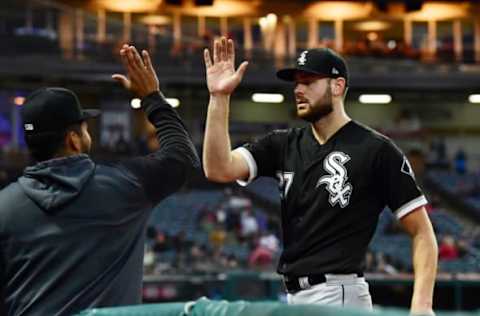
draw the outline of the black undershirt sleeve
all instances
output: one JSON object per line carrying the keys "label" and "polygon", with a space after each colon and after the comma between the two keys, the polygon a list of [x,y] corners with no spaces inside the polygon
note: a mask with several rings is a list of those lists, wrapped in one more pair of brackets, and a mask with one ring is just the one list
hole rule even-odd
{"label": "black undershirt sleeve", "polygon": [[[5,303],[5,273],[4,260],[3,256],[2,249],[0,249],[0,315],[7,315],[7,314]],[[0,245],[2,244],[0,241]]]}
{"label": "black undershirt sleeve", "polygon": [[155,204],[170,194],[180,189],[193,171],[200,168],[200,161],[190,136],[183,122],[175,110],[170,106],[161,93],[156,92],[146,97],[142,101],[142,107],[149,121],[154,125],[157,139],[159,143],[159,149],[155,152],[146,156],[132,158],[123,162],[122,165],[137,177],[143,186],[150,201]]}

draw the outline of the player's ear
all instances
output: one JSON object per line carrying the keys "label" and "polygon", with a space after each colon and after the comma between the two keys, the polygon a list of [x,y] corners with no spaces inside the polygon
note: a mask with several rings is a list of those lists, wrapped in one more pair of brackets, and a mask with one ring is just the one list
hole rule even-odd
{"label": "player's ear", "polygon": [[81,150],[81,138],[79,134],[74,131],[67,131],[66,135],[65,136],[65,145],[67,148],[76,152]]}
{"label": "player's ear", "polygon": [[346,82],[344,78],[340,77],[333,80],[332,79],[333,85],[333,91],[332,91],[335,96],[343,96],[346,88]]}

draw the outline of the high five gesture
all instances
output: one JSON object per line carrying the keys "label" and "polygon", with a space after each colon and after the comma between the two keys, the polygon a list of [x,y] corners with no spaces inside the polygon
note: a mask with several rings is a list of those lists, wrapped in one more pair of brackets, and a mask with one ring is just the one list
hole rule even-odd
{"label": "high five gesture", "polygon": [[142,50],[142,57],[134,46],[130,46],[125,44],[120,51],[121,60],[127,73],[127,76],[120,74],[115,74],[111,77],[123,85],[125,89],[129,90],[137,96],[143,98],[154,92],[159,91],[159,82],[150,57],[147,51]]}
{"label": "high five gesture", "polygon": [[210,95],[205,134],[203,156],[204,161],[203,165],[206,176],[211,180],[222,182],[229,182],[238,179],[246,179],[249,173],[248,165],[245,162],[237,153],[231,151],[231,146],[230,137],[228,131],[228,125],[230,101],[230,96],[241,81],[246,69],[248,62],[243,62],[235,71],[235,53],[233,40],[223,37],[219,40],[215,40],[213,52],[213,61],[212,61],[209,50],[205,48],[204,55],[206,70],[207,85]]}
{"label": "high five gesture", "polygon": [[213,62],[208,49],[204,49],[204,57],[206,68],[206,76],[208,89],[211,95],[230,95],[235,89],[241,81],[246,70],[248,62],[244,61],[235,71],[235,52],[233,40],[223,37],[219,40],[214,40],[213,57]]}

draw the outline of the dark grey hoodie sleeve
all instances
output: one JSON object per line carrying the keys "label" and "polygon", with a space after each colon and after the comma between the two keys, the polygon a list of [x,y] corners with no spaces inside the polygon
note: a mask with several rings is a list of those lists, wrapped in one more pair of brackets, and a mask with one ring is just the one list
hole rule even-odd
{"label": "dark grey hoodie sleeve", "polygon": [[[0,315],[7,315],[7,312],[5,304],[5,292],[4,294],[6,281],[5,279],[5,275],[4,260],[3,256],[2,249],[0,249]],[[0,245],[4,244],[1,241],[1,235],[0,237]]]}
{"label": "dark grey hoodie sleeve", "polygon": [[126,161],[122,164],[139,179],[143,186],[149,199],[155,204],[168,195],[176,191],[182,186],[193,171],[200,168],[200,160],[190,137],[181,119],[177,113],[167,102],[161,93],[154,93],[142,99],[142,106],[150,122],[154,125],[156,132],[156,136],[160,146],[156,152],[143,157],[137,157]]}

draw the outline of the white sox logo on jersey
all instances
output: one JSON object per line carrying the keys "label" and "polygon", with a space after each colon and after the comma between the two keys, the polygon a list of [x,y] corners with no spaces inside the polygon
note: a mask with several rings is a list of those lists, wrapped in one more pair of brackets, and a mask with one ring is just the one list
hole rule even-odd
{"label": "white sox logo on jersey", "polygon": [[348,177],[346,168],[343,166],[351,159],[348,155],[342,152],[331,152],[325,159],[323,164],[325,170],[331,175],[326,175],[320,178],[317,183],[316,188],[324,184],[326,185],[326,189],[330,194],[329,199],[330,205],[335,206],[338,202],[341,208],[348,206],[353,188],[350,183],[347,183]]}

